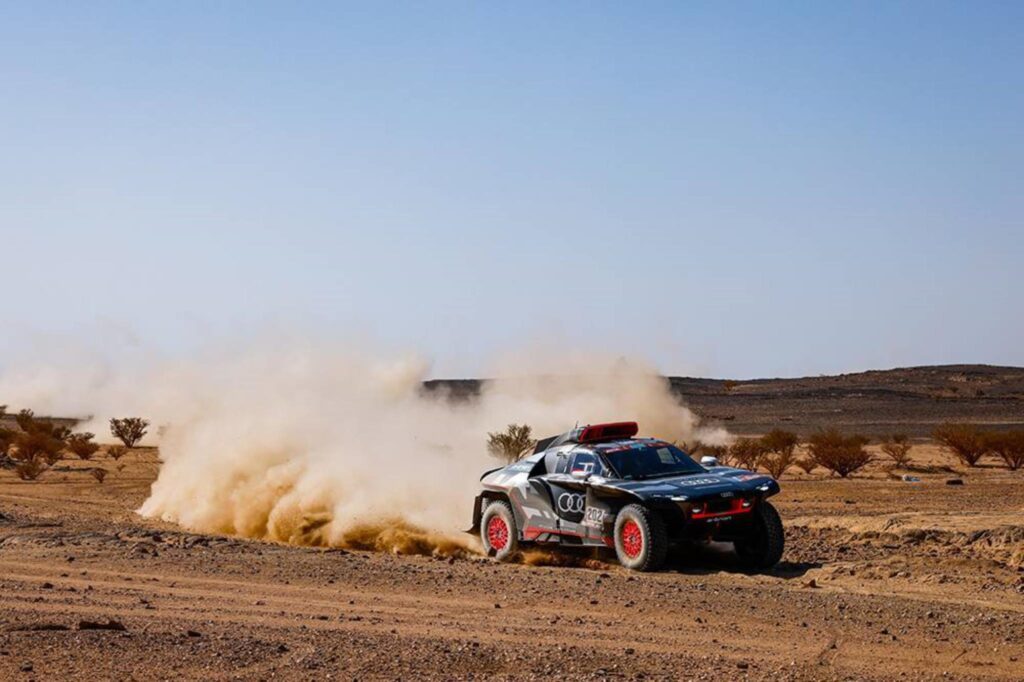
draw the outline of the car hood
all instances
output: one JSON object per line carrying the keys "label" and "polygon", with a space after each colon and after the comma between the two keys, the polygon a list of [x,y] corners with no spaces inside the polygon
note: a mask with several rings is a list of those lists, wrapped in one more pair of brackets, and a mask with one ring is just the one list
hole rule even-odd
{"label": "car hood", "polygon": [[599,481],[591,480],[593,486],[603,488],[612,488],[630,493],[642,499],[685,497],[689,499],[699,499],[710,496],[716,496],[726,492],[754,492],[765,497],[776,494],[779,490],[779,484],[771,477],[753,472],[725,467],[716,467],[704,472],[686,475],[651,479],[637,480],[606,479]]}

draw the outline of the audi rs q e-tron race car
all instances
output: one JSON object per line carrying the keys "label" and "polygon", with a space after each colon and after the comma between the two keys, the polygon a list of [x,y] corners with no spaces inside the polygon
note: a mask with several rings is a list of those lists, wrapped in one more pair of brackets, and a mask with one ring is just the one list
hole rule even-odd
{"label": "audi rs q e-tron race car", "polygon": [[769,476],[725,466],[701,466],[673,444],[650,438],[635,438],[639,428],[634,421],[585,426],[538,442],[533,453],[512,464],[483,474],[483,490],[475,500],[472,532],[479,532],[487,554],[501,561],[531,544],[614,548],[621,565],[640,571],[657,570],[664,562],[671,544],[686,541],[720,541],[733,543],[742,565],[751,570],[769,569],[779,561],[785,544],[781,519],[767,498],[779,492],[779,484]]}

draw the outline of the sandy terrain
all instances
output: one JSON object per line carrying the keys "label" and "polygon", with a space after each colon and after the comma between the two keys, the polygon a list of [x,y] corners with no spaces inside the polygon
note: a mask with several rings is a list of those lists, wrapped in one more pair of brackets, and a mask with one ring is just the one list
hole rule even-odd
{"label": "sandy terrain", "polygon": [[[498,565],[487,561],[320,550],[193,534],[134,515],[158,469],[155,451],[137,451],[122,459],[123,471],[103,457],[94,463],[113,470],[104,484],[97,484],[75,461],[31,484],[0,470],[0,679],[195,679],[430,678],[787,679],[1023,679],[1024,675],[1024,476],[989,466],[964,472],[930,446],[914,450],[920,483],[897,481],[878,468],[857,481],[826,480],[823,475],[788,476],[777,502],[787,524],[788,546],[784,562],[771,575],[746,575],[733,569],[729,554],[712,547],[683,554],[662,574],[635,574],[599,561],[578,561],[588,567]],[[116,629],[87,629],[113,620]],[[963,478],[963,487],[944,483],[952,477]]]}

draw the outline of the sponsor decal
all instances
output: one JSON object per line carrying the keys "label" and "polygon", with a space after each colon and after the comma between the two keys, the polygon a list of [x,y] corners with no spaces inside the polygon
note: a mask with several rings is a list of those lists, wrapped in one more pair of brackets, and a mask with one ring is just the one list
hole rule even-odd
{"label": "sponsor decal", "polygon": [[605,510],[599,508],[589,507],[586,511],[582,525],[600,528],[602,526],[607,514]]}
{"label": "sponsor decal", "polygon": [[558,510],[564,513],[583,513],[585,504],[584,496],[580,494],[562,493],[557,500],[557,504]]}
{"label": "sponsor decal", "polygon": [[724,482],[721,478],[694,478],[692,479],[685,479],[678,482],[677,485],[682,486],[691,486],[714,485]]}

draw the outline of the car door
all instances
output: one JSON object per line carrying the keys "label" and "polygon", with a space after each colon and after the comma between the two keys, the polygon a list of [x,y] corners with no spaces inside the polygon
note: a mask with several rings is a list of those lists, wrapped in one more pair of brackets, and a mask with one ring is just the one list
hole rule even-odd
{"label": "car door", "polygon": [[559,457],[555,472],[545,477],[551,493],[554,510],[560,521],[559,528],[567,533],[583,537],[587,535],[582,526],[588,504],[588,480],[590,476],[603,474],[603,468],[599,459],[594,453],[586,451],[569,451]]}

